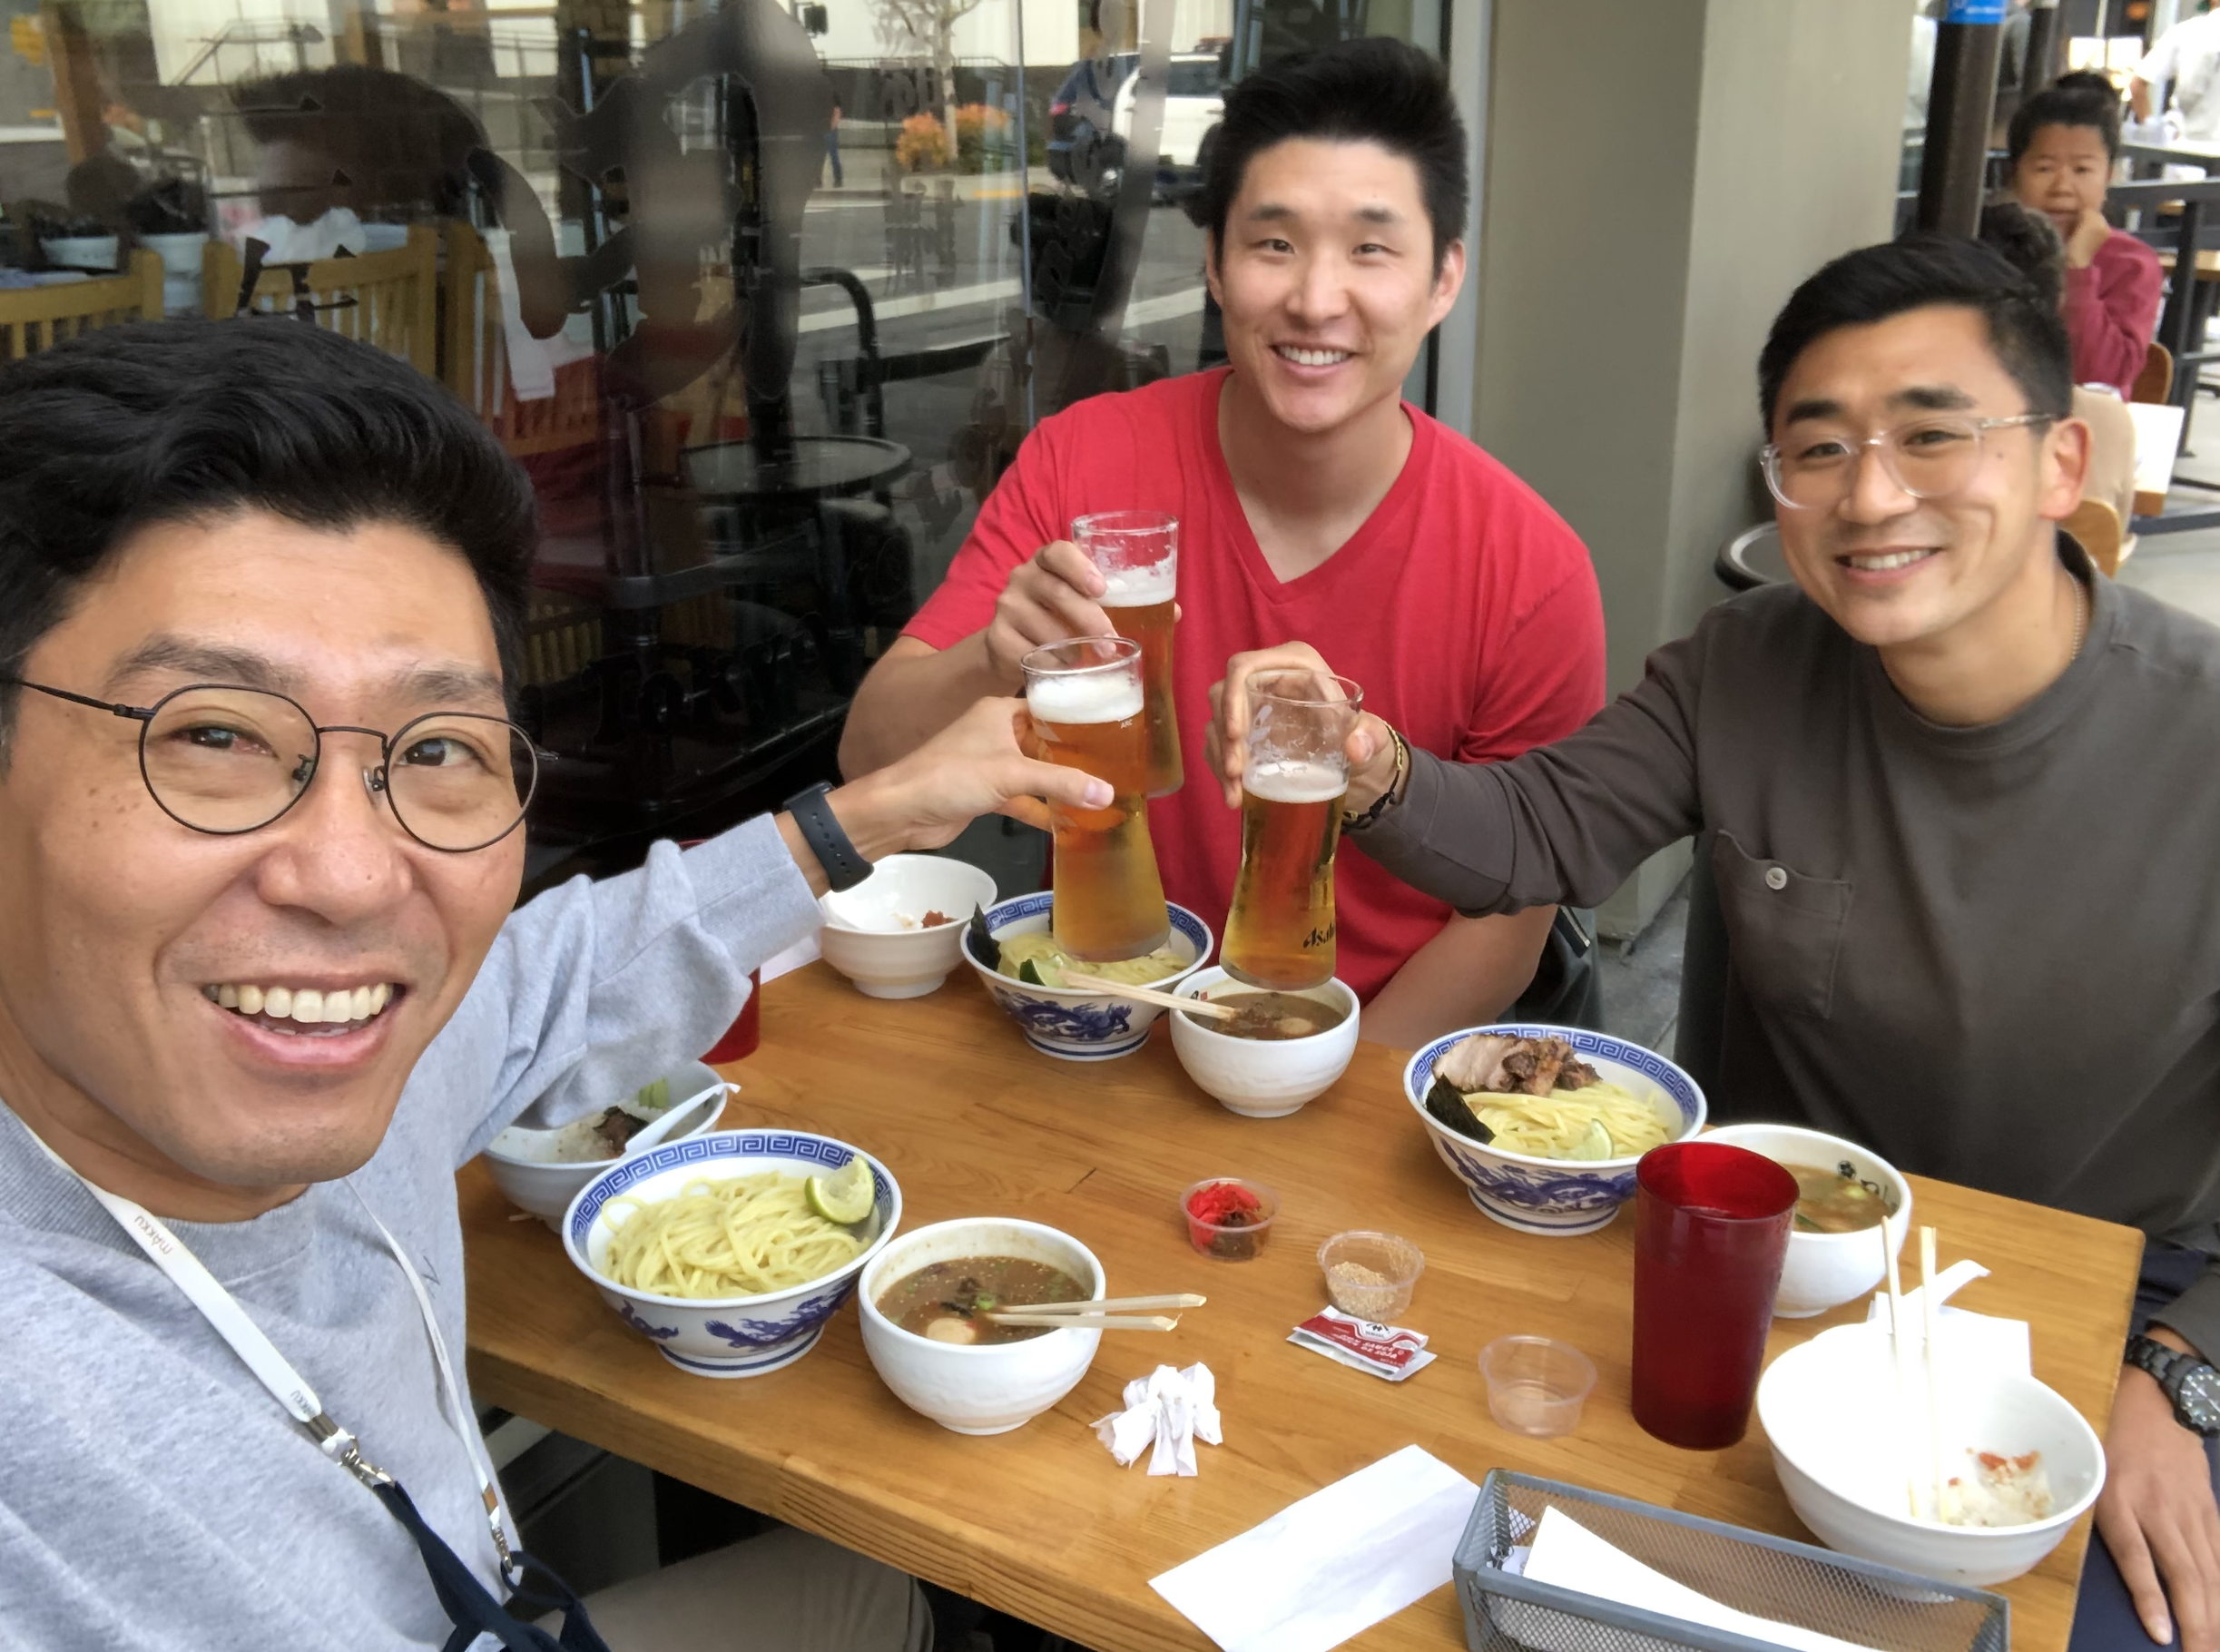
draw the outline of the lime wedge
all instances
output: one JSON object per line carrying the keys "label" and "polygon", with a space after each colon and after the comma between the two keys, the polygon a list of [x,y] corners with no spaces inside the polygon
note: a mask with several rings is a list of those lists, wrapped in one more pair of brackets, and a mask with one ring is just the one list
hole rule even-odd
{"label": "lime wedge", "polygon": [[829,1175],[810,1176],[805,1184],[805,1199],[811,1211],[826,1220],[843,1225],[858,1224],[871,1214],[875,1203],[875,1189],[869,1162],[860,1154],[840,1170]]}

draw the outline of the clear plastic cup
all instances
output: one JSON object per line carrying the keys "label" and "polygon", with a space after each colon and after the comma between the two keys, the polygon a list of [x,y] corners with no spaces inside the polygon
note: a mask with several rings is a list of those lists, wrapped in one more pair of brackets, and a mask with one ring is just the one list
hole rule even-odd
{"label": "clear plastic cup", "polygon": [[1425,1265],[1423,1254],[1417,1245],[1399,1235],[1376,1231],[1356,1230],[1335,1234],[1322,1244],[1317,1255],[1334,1308],[1364,1321],[1392,1324],[1409,1309],[1418,1279]]}
{"label": "clear plastic cup", "polygon": [[1488,1388],[1490,1411],[1498,1424],[1508,1431],[1537,1439],[1567,1434],[1577,1427],[1586,1398],[1594,1386],[1597,1373],[1591,1361],[1576,1347],[1552,1339],[1530,1335],[1512,1335],[1491,1342],[1479,1354],[1479,1368]]}

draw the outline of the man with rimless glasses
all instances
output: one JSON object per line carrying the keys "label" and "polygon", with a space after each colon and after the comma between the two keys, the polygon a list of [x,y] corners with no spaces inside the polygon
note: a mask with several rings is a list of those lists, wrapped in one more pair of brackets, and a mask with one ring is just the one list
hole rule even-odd
{"label": "man with rimless glasses", "polygon": [[[2220,1647],[2220,1526],[2206,1443],[2220,1429],[2220,631],[2099,576],[2057,526],[2078,502],[2088,432],[2070,416],[2069,346],[2058,317],[1998,253],[1972,242],[1923,236],[1846,254],[1803,283],[1777,317],[1759,363],[1764,469],[1793,583],[1737,596],[1650,658],[1645,680],[1575,735],[1500,764],[1456,765],[1411,748],[1400,771],[1390,729],[1370,715],[1351,738],[1351,810],[1385,800],[1377,821],[1347,839],[1396,874],[1469,914],[1601,900],[1652,852],[1694,833],[1714,872],[1731,949],[1714,1115],[1792,1120],[1866,1143],[1901,1168],[2140,1227],[2147,1236],[2143,1294],[2107,1441],[2108,1470],[2072,1642],[2082,1652],[2178,1642],[2195,1652]],[[1237,779],[1250,674],[1317,658],[1302,646],[1236,658],[1220,687],[1213,762]]]}
{"label": "man with rimless glasses", "polygon": [[[903,762],[684,852],[660,843],[640,872],[561,888],[513,912],[539,753],[506,714],[535,534],[530,488],[494,439],[439,385],[368,349],[287,320],[108,329],[0,370],[0,1644],[32,1648],[218,1647],[270,1652],[556,1645],[529,1619],[561,1599],[509,1608],[511,1536],[457,1372],[465,1329],[454,1170],[512,1121],[550,1126],[601,1106],[710,1046],[744,999],[749,970],[816,927],[815,892],[856,880],[878,855],[944,844],[975,814],[1108,801],[1106,784],[1020,755],[1008,702],[986,702]],[[916,1650],[929,1643],[930,1621],[909,1578],[800,1533],[780,1532],[617,1588],[591,1604],[611,1647]],[[562,1640],[571,1652],[601,1647],[578,1617]]]}

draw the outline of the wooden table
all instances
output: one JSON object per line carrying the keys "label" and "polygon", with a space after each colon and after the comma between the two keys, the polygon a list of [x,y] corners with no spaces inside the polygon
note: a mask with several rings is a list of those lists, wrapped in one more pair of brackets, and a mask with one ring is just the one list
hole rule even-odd
{"label": "wooden table", "polygon": [[[868,1366],[852,1308],[799,1363],[763,1378],[717,1382],[681,1373],[609,1313],[540,1223],[517,1222],[478,1165],[459,1178],[468,1259],[469,1366],[477,1396],[1108,1652],[1210,1646],[1146,1581],[1343,1476],[1414,1441],[1476,1481],[1504,1465],[1803,1539],[1758,1431],[1724,1453],[1686,1452],[1652,1441],[1629,1415],[1632,1218],[1575,1240],[1515,1234],[1481,1215],[1436,1156],[1399,1091],[1402,1054],[1366,1042],[1338,1086],[1292,1118],[1259,1122],[1225,1113],[1185,1078],[1162,1026],[1140,1053],[1093,1067],[1036,1054],[962,969],[932,997],[900,1003],[865,999],[820,963],[765,988],[761,1051],[730,1070],[742,1085],[724,1125],[805,1126],[866,1146],[900,1180],[909,1226],[968,1214],[1027,1216],[1074,1233],[1104,1258],[1113,1293],[1199,1290],[1213,1299],[1171,1335],[1106,1336],[1093,1370],[1056,1410],[999,1438],[961,1438],[902,1407]],[[1917,1181],[1918,1211],[1940,1229],[1945,1262],[1973,1254],[1994,1272],[1957,1298],[1966,1307],[2031,1320],[2036,1371],[2101,1429],[2109,1411],[2142,1240],[2133,1231],[1936,1182]],[[1314,1251],[1336,1230],[1390,1227],[1423,1246],[1428,1264],[1406,1322],[1429,1333],[1439,1361],[1403,1384],[1387,1383],[1286,1343],[1288,1330],[1325,1303]],[[1086,1425],[1117,1408],[1121,1385],[1163,1361],[1215,1372],[1227,1443],[1201,1447],[1199,1478],[1147,1477],[1144,1462],[1121,1471]],[[1507,1332],[1545,1332],[1581,1346],[1601,1371],[1577,1432],[1543,1442],[1503,1432],[1490,1421],[1476,1355]],[[1213,1263],[1190,1250],[1175,1209],[1181,1188],[1220,1173],[1254,1176],[1280,1192],[1283,1208],[1265,1254],[1246,1264]],[[2019,1652],[2065,1647],[2087,1522],[2038,1570],[2009,1587]],[[1446,1587],[1350,1644],[1366,1648],[1451,1648],[1465,1644],[1455,1591]],[[1863,1312],[1861,1305],[1773,1328],[1773,1352]]]}

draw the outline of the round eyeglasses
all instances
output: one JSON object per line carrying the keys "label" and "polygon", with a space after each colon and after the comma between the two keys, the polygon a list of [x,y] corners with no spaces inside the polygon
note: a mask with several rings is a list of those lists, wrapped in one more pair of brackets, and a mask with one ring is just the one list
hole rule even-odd
{"label": "round eyeglasses", "polygon": [[411,720],[392,734],[354,725],[317,725],[302,706],[275,692],[229,685],[189,684],[144,707],[110,703],[12,677],[2,682],[141,723],[139,757],[142,777],[158,807],[182,825],[210,835],[238,835],[277,821],[305,794],[320,764],[323,733],[351,733],[371,736],[380,743],[379,762],[361,772],[367,791],[385,797],[402,829],[421,844],[443,852],[466,852],[488,847],[516,830],[537,784],[538,752],[523,729],[501,717],[459,711],[437,711]]}
{"label": "round eyeglasses", "polygon": [[2031,413],[2001,418],[1932,414],[1863,439],[1831,431],[1816,431],[1761,448],[1760,456],[1768,487],[1780,504],[1794,509],[1825,509],[1838,505],[1854,487],[1864,449],[1877,449],[1885,473],[1905,493],[1918,499],[1941,499],[1961,491],[1976,478],[1989,431],[2055,423],[2056,415]]}

